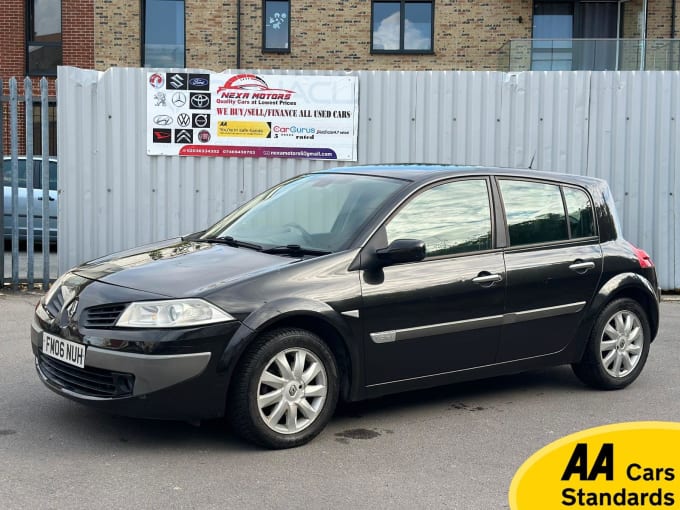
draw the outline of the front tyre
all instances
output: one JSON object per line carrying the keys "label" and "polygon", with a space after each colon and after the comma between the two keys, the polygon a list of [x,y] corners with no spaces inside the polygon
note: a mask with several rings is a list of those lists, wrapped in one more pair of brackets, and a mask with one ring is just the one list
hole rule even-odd
{"label": "front tyre", "polygon": [[306,330],[285,328],[272,331],[260,337],[246,353],[235,374],[231,387],[228,401],[229,417],[234,431],[246,439],[259,445],[275,449],[296,447],[308,442],[321,432],[333,414],[338,398],[338,378],[337,367],[333,354],[325,343],[315,334]]}
{"label": "front tyre", "polygon": [[651,340],[651,333],[646,313],[636,301],[626,298],[613,301],[604,308],[597,319],[581,362],[572,365],[574,372],[581,381],[595,388],[609,390],[622,388],[630,384],[638,377],[644,366],[647,359]]}

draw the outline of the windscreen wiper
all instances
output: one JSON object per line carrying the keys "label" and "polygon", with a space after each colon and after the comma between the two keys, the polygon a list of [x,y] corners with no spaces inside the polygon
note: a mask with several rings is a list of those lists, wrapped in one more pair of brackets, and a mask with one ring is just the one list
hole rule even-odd
{"label": "windscreen wiper", "polygon": [[286,245],[278,246],[262,250],[263,253],[272,254],[279,254],[302,255],[324,255],[332,253],[331,251],[307,248],[302,247],[297,244],[290,244]]}
{"label": "windscreen wiper", "polygon": [[195,242],[203,242],[212,243],[223,244],[234,247],[243,247],[251,249],[258,251],[262,251],[263,247],[257,244],[244,241],[237,240],[230,236],[225,236],[221,237],[217,237],[201,238],[195,240]]}

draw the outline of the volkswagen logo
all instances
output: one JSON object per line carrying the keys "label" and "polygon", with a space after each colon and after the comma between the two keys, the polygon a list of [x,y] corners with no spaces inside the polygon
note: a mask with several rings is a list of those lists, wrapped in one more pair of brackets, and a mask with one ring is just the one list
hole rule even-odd
{"label": "volkswagen logo", "polygon": [[186,127],[190,125],[191,121],[191,119],[189,115],[185,113],[181,113],[177,118],[177,123],[182,127]]}
{"label": "volkswagen logo", "polygon": [[156,115],[153,119],[154,124],[161,126],[167,126],[172,124],[173,122],[173,118],[168,115]]}
{"label": "volkswagen logo", "polygon": [[183,92],[178,92],[172,95],[172,104],[176,107],[180,108],[185,106],[187,101],[186,96]]}
{"label": "volkswagen logo", "polygon": [[210,96],[206,94],[192,94],[190,101],[192,108],[203,109],[209,108],[210,104]]}

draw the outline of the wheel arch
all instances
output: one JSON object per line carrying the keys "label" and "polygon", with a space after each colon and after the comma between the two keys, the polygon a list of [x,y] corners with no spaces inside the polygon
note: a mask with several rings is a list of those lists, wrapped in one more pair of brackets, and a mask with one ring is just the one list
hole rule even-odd
{"label": "wheel arch", "polygon": [[586,347],[587,341],[599,315],[608,304],[617,299],[629,298],[639,303],[648,316],[652,342],[656,338],[659,326],[659,305],[653,287],[647,279],[637,273],[621,273],[608,280],[599,290],[594,297],[590,305],[587,313],[577,334],[583,341],[579,343],[579,350],[577,359],[581,359]]}
{"label": "wheel arch", "polygon": [[340,397],[345,400],[354,400],[358,398],[360,383],[359,378],[361,356],[358,343],[351,341],[353,335],[350,327],[346,324],[341,315],[325,303],[313,302],[313,307],[304,299],[305,303],[271,303],[247,317],[226,348],[220,361],[220,369],[226,373],[229,386],[235,370],[247,349],[258,338],[267,333],[280,328],[294,328],[305,329],[319,336],[322,341],[328,345],[335,358],[340,377]]}

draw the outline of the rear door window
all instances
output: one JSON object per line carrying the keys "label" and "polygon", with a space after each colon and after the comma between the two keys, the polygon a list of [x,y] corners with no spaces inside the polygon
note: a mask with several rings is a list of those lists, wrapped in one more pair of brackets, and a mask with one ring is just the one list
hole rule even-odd
{"label": "rear door window", "polygon": [[[12,186],[12,165],[10,159],[5,159],[3,163],[3,186]],[[19,187],[26,187],[26,161],[21,159],[17,161],[18,165],[18,177],[19,175],[18,184]]]}
{"label": "rear door window", "polygon": [[545,243],[566,240],[569,236],[562,194],[558,185],[535,182],[503,179],[499,181],[507,220],[509,238],[511,246]]}

